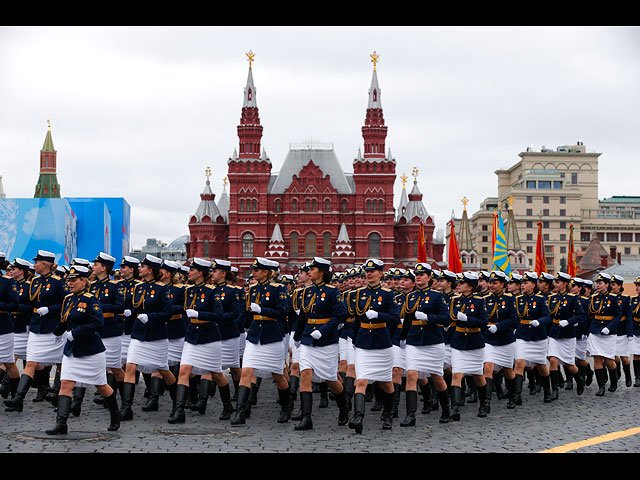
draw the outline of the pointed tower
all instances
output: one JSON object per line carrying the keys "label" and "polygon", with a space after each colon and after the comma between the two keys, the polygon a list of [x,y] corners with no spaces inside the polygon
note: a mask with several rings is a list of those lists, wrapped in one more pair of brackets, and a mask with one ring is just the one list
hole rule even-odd
{"label": "pointed tower", "polygon": [[355,212],[354,216],[355,234],[353,238],[356,255],[356,262],[365,260],[370,257],[378,258],[387,263],[394,263],[394,228],[395,218],[393,196],[393,188],[396,176],[396,160],[386,153],[387,126],[385,125],[381,100],[381,92],[377,75],[377,64],[380,56],[374,52],[371,56],[373,64],[373,73],[368,95],[367,109],[362,134],[364,142],[364,154],[353,160],[353,180],[355,188]]}
{"label": "pointed tower", "polygon": [[406,182],[408,178],[405,173],[401,176],[402,184],[402,190],[400,200],[397,211],[396,222],[405,214],[408,203],[408,199],[406,191]]}
{"label": "pointed tower", "polygon": [[261,145],[263,128],[260,121],[252,70],[255,54],[251,51],[246,54],[249,62],[249,70],[243,98],[241,119],[237,129],[239,140],[238,154],[228,160],[229,197],[230,201],[228,213],[229,236],[228,241],[229,248],[228,259],[243,272],[253,263],[254,258],[267,250],[269,241],[268,230],[268,188],[271,177],[271,162]]}
{"label": "pointed tower", "polygon": [[508,199],[508,213],[505,227],[506,231],[506,242],[511,270],[520,273],[528,270],[527,259],[526,252],[522,249],[513,210],[513,198],[511,195]]}
{"label": "pointed tower", "polygon": [[288,253],[285,248],[285,244],[280,228],[279,224],[276,223],[267,249],[265,252],[265,257],[273,258],[280,262],[288,257]]}
{"label": "pointed tower", "polygon": [[458,246],[459,246],[463,270],[479,270],[481,267],[477,253],[474,249],[471,234],[471,229],[466,207],[469,201],[465,196],[462,200],[463,206],[463,213],[458,236]]}
{"label": "pointed tower", "polygon": [[188,258],[198,257],[207,258],[226,258],[227,246],[226,238],[227,234],[227,225],[216,204],[215,199],[215,195],[211,190],[209,177],[211,176],[211,169],[207,166],[206,173],[206,182],[204,190],[200,195],[201,199],[195,214],[191,216],[189,224],[190,237],[189,241],[185,243]]}
{"label": "pointed tower", "polygon": [[51,133],[51,127],[48,119],[48,129],[42,149],[40,153],[40,172],[38,182],[35,188],[34,198],[60,198],[60,186],[58,182],[56,173],[57,163],[57,153],[54,148]]}
{"label": "pointed tower", "polygon": [[334,248],[331,255],[331,260],[335,269],[344,269],[350,267],[354,264],[355,254],[347,230],[346,225],[342,223]]}
{"label": "pointed tower", "polygon": [[230,201],[226,189],[227,182],[227,178],[225,176],[223,183],[223,191],[217,204],[218,209],[223,218],[225,223],[228,223],[228,214]]}

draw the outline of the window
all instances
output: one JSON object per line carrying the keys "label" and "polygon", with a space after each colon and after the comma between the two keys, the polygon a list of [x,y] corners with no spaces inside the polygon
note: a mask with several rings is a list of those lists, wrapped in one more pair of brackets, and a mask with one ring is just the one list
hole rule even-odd
{"label": "window", "polygon": [[554,247],[550,245],[545,245],[545,253],[553,253],[554,249]]}
{"label": "window", "polygon": [[292,210],[293,212],[297,212],[298,210],[298,203],[296,199],[293,199],[292,202]]}
{"label": "window", "polygon": [[543,234],[543,239],[546,241],[550,240],[549,239],[549,234]]}
{"label": "window", "polygon": [[561,246],[560,249],[560,253],[566,253],[566,248],[565,246]]}
{"label": "window", "polygon": [[604,233],[602,232],[598,232],[597,235],[598,240],[601,242],[605,241],[604,240]]}
{"label": "window", "polygon": [[566,234],[560,234],[560,241],[566,241]]}
{"label": "window", "polygon": [[624,254],[626,255],[630,255],[631,251],[631,248],[627,247],[625,247],[624,250]]}
{"label": "window", "polygon": [[640,233],[635,233],[635,242],[640,242]]}
{"label": "window", "polygon": [[298,234],[296,233],[292,233],[290,237],[290,254],[293,258],[298,256]]}
{"label": "window", "polygon": [[549,216],[549,209],[543,209],[543,216]]}
{"label": "window", "polygon": [[279,199],[275,201],[275,210],[276,212],[280,212],[281,210],[281,202]]}
{"label": "window", "polygon": [[305,211],[310,211],[311,205],[310,200],[308,199],[306,200],[305,201]]}
{"label": "window", "polygon": [[380,235],[376,233],[372,233],[369,237],[369,257],[376,258],[380,256]]}
{"label": "window", "polygon": [[488,264],[488,259],[485,257],[482,258],[482,263],[484,264]]}
{"label": "window", "polygon": [[533,247],[531,246],[527,246],[526,249],[527,253],[533,253]]}
{"label": "window", "polygon": [[546,196],[541,197],[543,198],[543,202],[544,204],[548,204],[549,202],[549,198],[550,197]]}
{"label": "window", "polygon": [[417,258],[418,246],[418,240],[414,240],[413,243],[413,256]]}
{"label": "window", "polygon": [[533,201],[533,197],[531,196],[527,196],[526,199],[526,203],[531,204]]}
{"label": "window", "polygon": [[538,188],[541,189],[551,189],[551,182],[549,181],[538,181]]}
{"label": "window", "polygon": [[536,181],[527,181],[526,184],[526,188],[529,189],[535,189],[536,187]]}
{"label": "window", "polygon": [[488,231],[488,225],[482,225],[482,231]]}
{"label": "window", "polygon": [[590,240],[590,232],[581,232],[581,234],[580,238],[581,242],[589,242]]}
{"label": "window", "polygon": [[560,227],[561,229],[565,229],[566,227],[566,222],[560,222]]}
{"label": "window", "polygon": [[313,199],[312,202],[312,210],[313,212],[317,211],[317,203],[315,199]]}
{"label": "window", "polygon": [[342,202],[342,212],[347,212],[348,204],[347,200],[345,199],[343,199]]}
{"label": "window", "polygon": [[488,242],[488,236],[482,236],[482,241],[484,242]]}
{"label": "window", "polygon": [[240,211],[243,212],[245,211],[245,202],[242,198],[242,200],[240,200]]}
{"label": "window", "polygon": [[551,265],[550,266],[554,265],[554,258],[552,257],[546,257],[546,261],[547,265]]}
{"label": "window", "polygon": [[367,212],[371,212],[371,201],[369,200],[367,200],[366,205]]}
{"label": "window", "polygon": [[556,189],[562,189],[562,181],[553,181],[553,188]]}
{"label": "window", "polygon": [[209,241],[208,239],[204,239],[203,244],[203,255],[204,257],[208,257],[210,256],[209,251]]}
{"label": "window", "polygon": [[325,201],[325,205],[324,210],[328,212],[329,210],[330,212],[330,202],[327,198]]}
{"label": "window", "polygon": [[559,203],[562,204],[566,204],[566,196],[560,196],[559,199]]}
{"label": "window", "polygon": [[560,216],[566,216],[566,209],[560,209]]}
{"label": "window", "polygon": [[543,228],[550,228],[550,225],[548,221],[541,222],[543,223]]}
{"label": "window", "polygon": [[245,233],[242,238],[242,253],[243,257],[253,257],[254,253],[254,238],[253,234],[249,233]]}
{"label": "window", "polygon": [[488,253],[488,247],[482,247],[482,253]]}
{"label": "window", "polygon": [[251,203],[251,211],[253,212],[257,211],[257,202],[258,201],[254,200]]}
{"label": "window", "polygon": [[526,235],[526,240],[528,241],[532,241],[533,239],[533,234],[529,233],[527,234]]}
{"label": "window", "polygon": [[620,241],[623,242],[632,242],[633,233],[621,233],[620,236]]}
{"label": "window", "polygon": [[577,184],[578,182],[578,174],[576,173],[572,173],[571,176],[571,184]]}
{"label": "window", "polygon": [[526,216],[531,216],[533,215],[532,210],[533,209],[526,209]]}
{"label": "window", "polygon": [[618,242],[618,233],[607,232],[606,235],[606,241],[609,242]]}
{"label": "window", "polygon": [[325,233],[323,236],[323,255],[328,258],[331,254],[331,237],[330,233]]}
{"label": "window", "polygon": [[312,233],[308,233],[305,238],[305,256],[308,257],[312,257],[316,256],[316,235]]}
{"label": "window", "polygon": [[533,222],[531,221],[527,221],[526,224],[526,228],[533,228]]}

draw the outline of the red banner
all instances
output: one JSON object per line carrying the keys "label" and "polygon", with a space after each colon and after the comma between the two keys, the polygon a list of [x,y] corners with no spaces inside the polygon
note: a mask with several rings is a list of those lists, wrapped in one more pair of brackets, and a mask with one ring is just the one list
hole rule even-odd
{"label": "red banner", "polygon": [[419,227],[418,249],[417,250],[417,262],[422,263],[427,262],[426,247],[424,236],[424,231],[423,222],[424,221],[420,220]]}
{"label": "red banner", "polygon": [[543,272],[547,272],[544,243],[543,239],[542,230],[542,222],[538,222],[538,234],[536,250],[535,268],[535,272],[539,275]]}
{"label": "red banner", "polygon": [[454,273],[462,273],[462,265],[459,248],[457,242],[454,229],[454,222],[450,221],[449,223],[451,231],[450,232],[449,242],[448,257],[448,269]]}
{"label": "red banner", "polygon": [[569,248],[567,268],[567,272],[572,278],[576,276],[577,272],[577,265],[574,247],[573,233],[574,229],[573,225],[571,223],[570,227],[569,242]]}

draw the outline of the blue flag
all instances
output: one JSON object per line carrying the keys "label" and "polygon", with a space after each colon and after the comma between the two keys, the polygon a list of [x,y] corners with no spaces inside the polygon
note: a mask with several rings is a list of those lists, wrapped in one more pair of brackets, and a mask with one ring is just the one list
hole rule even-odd
{"label": "blue flag", "polygon": [[509,275],[511,274],[511,270],[506,241],[504,225],[501,215],[498,211],[493,214],[497,216],[497,222],[494,221],[495,237],[495,242],[494,246],[492,270],[500,270]]}

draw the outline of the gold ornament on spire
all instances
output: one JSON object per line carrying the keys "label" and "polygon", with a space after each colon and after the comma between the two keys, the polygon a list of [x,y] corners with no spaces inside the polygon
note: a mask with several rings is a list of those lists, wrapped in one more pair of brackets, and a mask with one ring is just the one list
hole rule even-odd
{"label": "gold ornament on spire", "polygon": [[468,205],[469,201],[466,197],[466,195],[461,201],[463,204],[464,209],[466,212],[467,203]]}
{"label": "gold ornament on spire", "polygon": [[405,189],[407,179],[409,178],[403,172],[403,175],[401,176],[402,186],[403,184],[403,189]]}
{"label": "gold ornament on spire", "polygon": [[372,60],[374,67],[374,71],[376,71],[376,67],[377,63],[379,60],[379,55],[378,55],[375,50],[370,56]]}
{"label": "gold ornament on spire", "polygon": [[224,176],[223,183],[223,189],[227,190],[226,189],[226,186],[228,181],[226,176],[225,178]]}
{"label": "gold ornament on spire", "polygon": [[205,170],[205,175],[208,183],[211,175],[211,168],[208,166]]}
{"label": "gold ornament on spire", "polygon": [[254,54],[251,49],[247,54],[246,52],[247,59],[249,62],[249,68],[251,71],[251,66],[254,61],[255,54]]}
{"label": "gold ornament on spire", "polygon": [[51,129],[50,120],[47,120],[48,127],[49,131]]}
{"label": "gold ornament on spire", "polygon": [[512,195],[510,195],[507,199],[507,200],[509,207],[510,210],[513,210],[513,205],[514,199]]}
{"label": "gold ornament on spire", "polygon": [[413,167],[412,175],[414,178],[414,182],[418,180],[417,179],[419,171],[417,167]]}

